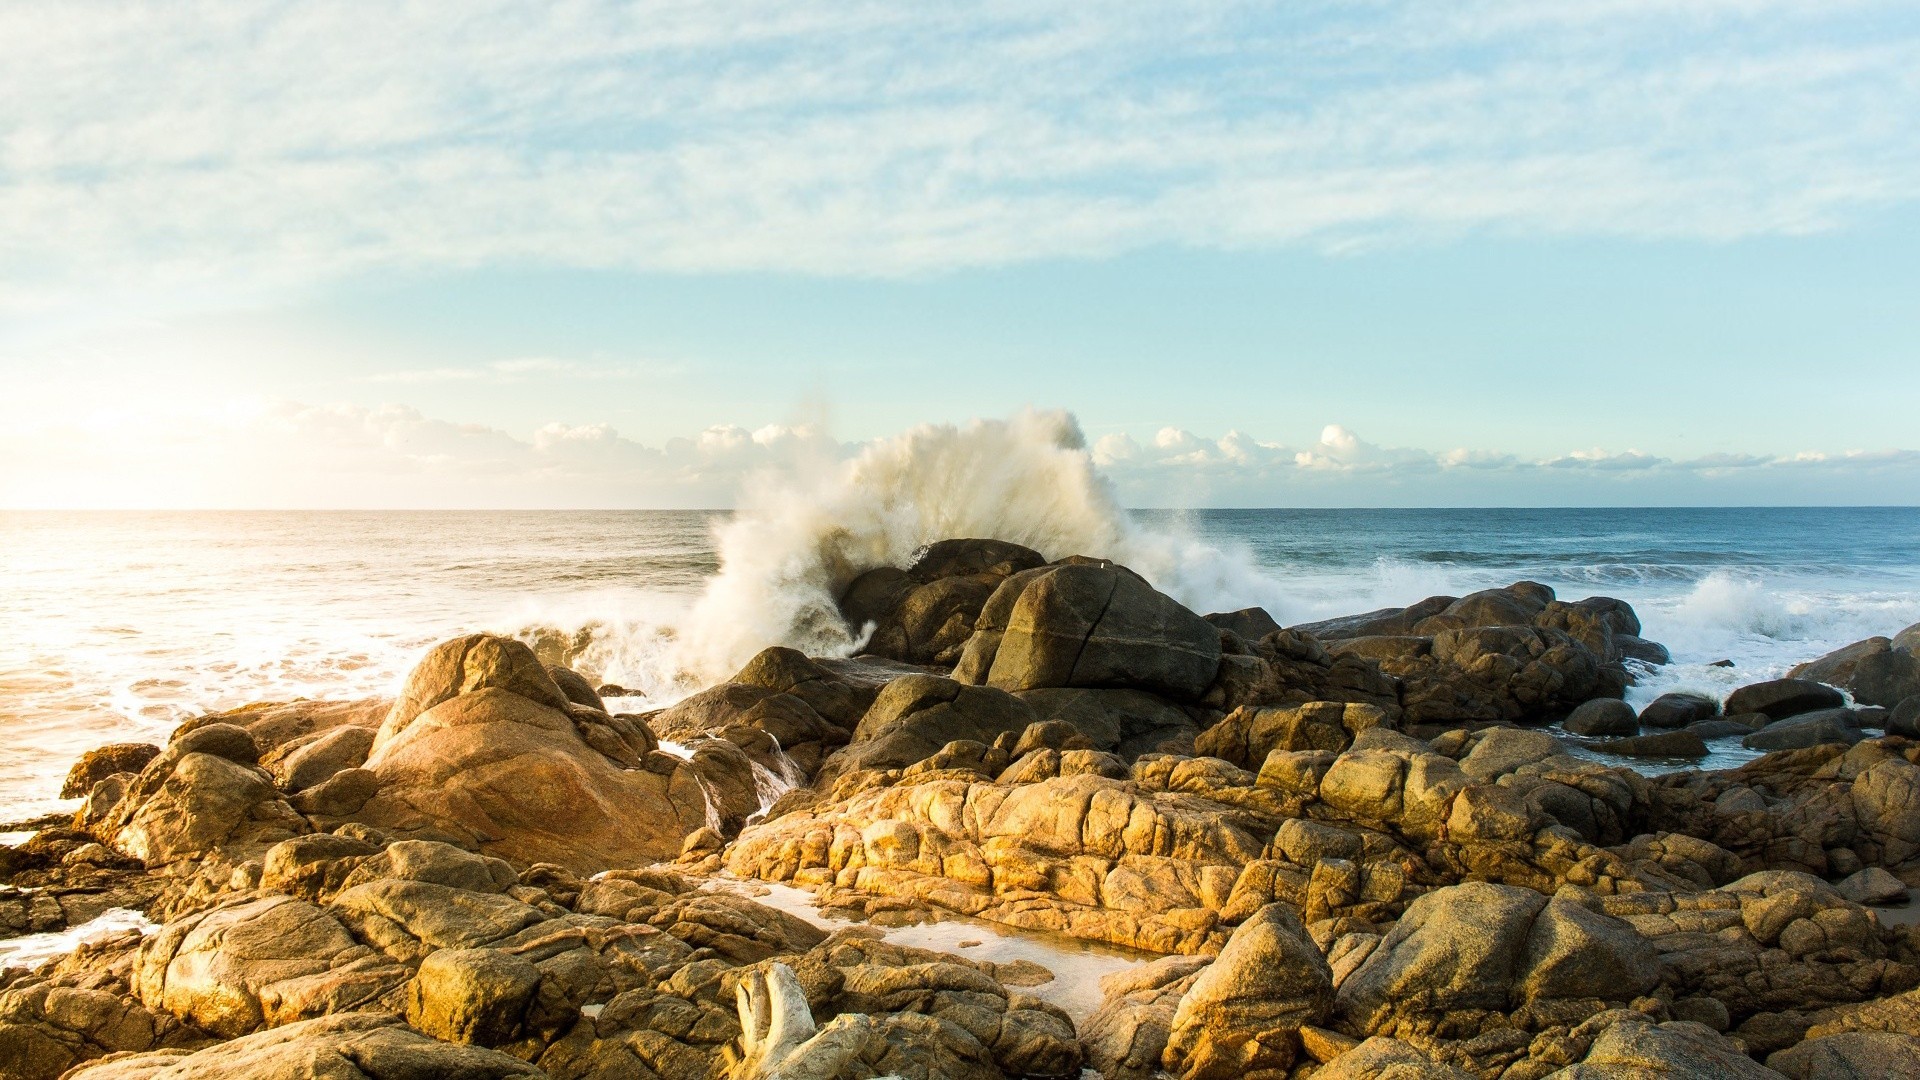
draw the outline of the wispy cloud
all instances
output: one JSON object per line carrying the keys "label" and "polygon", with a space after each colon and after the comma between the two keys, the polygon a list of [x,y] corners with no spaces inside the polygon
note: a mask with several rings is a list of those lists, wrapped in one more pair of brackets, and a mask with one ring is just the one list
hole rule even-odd
{"label": "wispy cloud", "polygon": [[1617,0],[1549,5],[1517,0],[1463,3],[1083,5],[1056,0],[932,7],[832,2],[631,3],[290,6],[258,0],[127,3],[18,0],[0,11],[0,304],[53,305],[74,289],[274,287],[370,267],[455,268],[506,262],[695,271],[766,269],[882,276],[1173,244],[1230,249],[1303,243],[1330,250],[1484,230],[1713,239],[1826,230],[1920,190],[1920,17],[1899,0]]}
{"label": "wispy cloud", "polygon": [[498,384],[508,384],[547,380],[621,381],[677,373],[680,365],[660,363],[622,363],[600,364],[545,357],[529,357],[503,360],[467,367],[442,367],[386,371],[367,376],[364,381],[377,384],[411,385],[460,382]]}

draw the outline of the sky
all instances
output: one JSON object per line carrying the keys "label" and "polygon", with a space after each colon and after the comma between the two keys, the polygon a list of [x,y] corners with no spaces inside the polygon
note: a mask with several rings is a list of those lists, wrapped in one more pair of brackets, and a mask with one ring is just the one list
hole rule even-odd
{"label": "sky", "polygon": [[1709,0],[996,3],[317,3],[9,1],[0,24],[0,507],[724,507],[755,471],[850,454],[914,427],[1058,410],[1126,502],[1137,506],[1920,504],[1920,9],[1905,0]]}

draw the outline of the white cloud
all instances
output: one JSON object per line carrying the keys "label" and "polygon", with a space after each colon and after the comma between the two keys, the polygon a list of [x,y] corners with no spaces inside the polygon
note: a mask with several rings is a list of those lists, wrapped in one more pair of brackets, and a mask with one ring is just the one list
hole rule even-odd
{"label": "white cloud", "polygon": [[699,5],[588,0],[561,6],[490,0],[458,5],[280,5],[258,0],[16,0],[0,12],[0,305],[23,311],[102,291],[271,289],[371,267],[449,269],[504,262],[695,271],[762,269],[884,275],[1177,244],[1230,249],[1306,243],[1334,250],[1479,229],[1713,239],[1828,229],[1920,191],[1920,34],[1903,3],[1730,0],[1357,5],[976,3],[951,7],[751,0]]}
{"label": "white cloud", "polygon": [[[0,507],[619,507],[712,507],[729,505],[748,477],[772,467],[802,469],[855,456],[868,444],[838,441],[814,424],[718,425],[654,446],[629,439],[607,423],[545,424],[524,437],[496,428],[435,418],[412,406],[197,400],[144,407],[105,407],[0,430]],[[1130,505],[1470,505],[1689,501],[1920,503],[1920,450],[1811,450],[1785,456],[1719,452],[1683,462],[1630,450],[1583,449],[1540,459],[1494,449],[1433,451],[1377,445],[1338,424],[1326,427],[1315,442],[1295,447],[1234,431],[1215,439],[1167,426],[1146,443],[1123,431],[1104,434],[1085,449]],[[1061,445],[1078,446],[1077,427],[1068,427]]]}

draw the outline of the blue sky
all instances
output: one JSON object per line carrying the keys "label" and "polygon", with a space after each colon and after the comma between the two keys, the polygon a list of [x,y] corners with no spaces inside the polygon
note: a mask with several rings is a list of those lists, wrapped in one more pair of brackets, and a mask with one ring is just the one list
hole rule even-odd
{"label": "blue sky", "polygon": [[844,455],[915,425],[1062,408],[1133,505],[1920,503],[1920,12],[1907,3],[1692,0],[1573,3],[1111,4],[514,4],[18,3],[0,11],[0,505],[724,505],[744,474],[802,455]]}

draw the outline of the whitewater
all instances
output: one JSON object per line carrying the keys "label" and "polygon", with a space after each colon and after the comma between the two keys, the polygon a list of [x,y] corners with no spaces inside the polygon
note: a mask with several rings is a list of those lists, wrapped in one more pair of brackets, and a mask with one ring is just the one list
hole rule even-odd
{"label": "whitewater", "polygon": [[1201,613],[1260,605],[1288,624],[1534,579],[1570,598],[1602,593],[1629,600],[1677,661],[1634,687],[1630,701],[1679,687],[1724,692],[1850,642],[1920,622],[1920,508],[1420,510],[1129,510],[1095,466],[1070,415],[1032,412],[1008,420],[922,426],[842,460],[797,460],[749,480],[732,511],[245,512],[0,512],[0,664],[0,822],[73,807],[56,796],[66,767],[79,752],[108,741],[160,740],[185,717],[257,701],[389,694],[427,645],[477,629],[516,634],[597,681],[627,688],[615,708],[659,706],[725,677],[770,643],[836,656],[857,652],[864,632],[841,621],[835,599],[855,575],[879,565],[905,565],[922,545],[948,537],[993,537],[1032,546],[1052,559],[1076,553],[1115,559]]}

